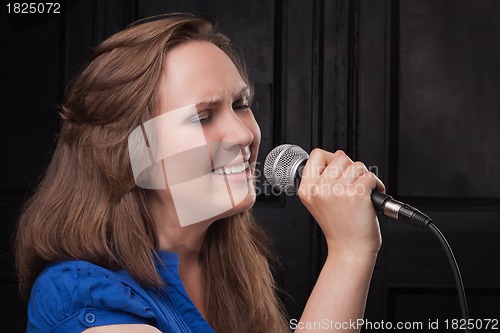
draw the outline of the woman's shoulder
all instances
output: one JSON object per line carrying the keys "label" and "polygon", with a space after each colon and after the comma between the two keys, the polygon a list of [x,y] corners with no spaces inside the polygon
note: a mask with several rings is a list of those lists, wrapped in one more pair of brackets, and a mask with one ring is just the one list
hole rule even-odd
{"label": "woman's shoulder", "polygon": [[143,298],[145,294],[143,288],[128,274],[124,270],[114,271],[86,261],[74,260],[50,264],[37,278],[32,289],[28,311],[29,315],[28,332],[51,331],[80,332],[90,327],[116,323],[150,323],[154,320],[154,316],[147,301]]}
{"label": "woman's shoulder", "polygon": [[65,261],[61,261],[48,264],[42,272],[38,276],[34,285],[52,280],[56,277],[61,282],[61,278],[64,278],[64,281],[71,281],[77,278],[87,277],[90,278],[114,278],[121,275],[120,271],[115,271],[84,260],[69,260]]}
{"label": "woman's shoulder", "polygon": [[82,283],[94,283],[97,281],[104,282],[105,285],[109,284],[113,284],[120,281],[134,283],[132,278],[124,270],[112,270],[84,260],[68,260],[49,264],[38,276],[33,286],[33,290],[42,289],[42,290],[46,288],[39,288],[42,286],[46,287],[51,286],[59,289],[66,286],[72,289],[76,285],[82,286]]}
{"label": "woman's shoulder", "polygon": [[44,300],[44,304],[51,300],[56,303],[62,302],[85,306],[91,305],[99,307],[106,305],[113,300],[113,295],[119,291],[122,296],[124,291],[131,292],[141,287],[124,270],[114,271],[86,261],[78,260],[70,260],[51,264],[47,266],[37,278],[33,286],[30,298],[43,296]]}

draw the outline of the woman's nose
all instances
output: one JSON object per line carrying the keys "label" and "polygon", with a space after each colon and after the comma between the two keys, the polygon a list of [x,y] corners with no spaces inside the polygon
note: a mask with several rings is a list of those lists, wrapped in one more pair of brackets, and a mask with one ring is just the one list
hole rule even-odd
{"label": "woman's nose", "polygon": [[254,141],[254,136],[252,132],[242,119],[231,109],[230,112],[227,112],[223,126],[223,132],[224,134],[222,140],[225,144],[236,145],[244,147],[248,146]]}

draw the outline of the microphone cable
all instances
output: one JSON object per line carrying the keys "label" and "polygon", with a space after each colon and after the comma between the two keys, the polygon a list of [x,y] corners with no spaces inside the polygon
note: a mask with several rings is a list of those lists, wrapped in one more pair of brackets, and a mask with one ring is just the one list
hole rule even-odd
{"label": "microphone cable", "polygon": [[465,322],[465,326],[464,331],[468,333],[470,332],[468,325],[469,317],[468,307],[463,282],[459,268],[458,264],[451,248],[445,237],[436,225],[431,221],[428,225],[428,229],[435,235],[444,249],[448,259],[452,268],[453,273],[458,293],[459,300],[462,317]]}
{"label": "microphone cable", "polygon": [[452,269],[453,274],[457,290],[462,317],[465,323],[464,331],[469,333],[468,323],[469,317],[468,307],[463,282],[457,261],[449,244],[445,237],[437,226],[433,222],[431,218],[416,208],[394,199],[390,196],[384,193],[377,192],[373,192],[371,197],[376,211],[390,218],[413,225],[417,227],[430,230],[438,240],[442,246],[445,252]]}

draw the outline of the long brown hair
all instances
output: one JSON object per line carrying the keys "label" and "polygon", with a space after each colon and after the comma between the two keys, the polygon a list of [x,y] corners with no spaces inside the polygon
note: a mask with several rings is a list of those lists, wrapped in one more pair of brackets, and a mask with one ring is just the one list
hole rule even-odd
{"label": "long brown hair", "polygon": [[[156,92],[165,53],[174,46],[189,40],[202,40],[211,42],[223,50],[233,60],[243,78],[248,81],[244,66],[233,50],[227,37],[218,32],[210,22],[189,14],[177,14],[133,25],[102,42],[95,50],[91,63],[71,82],[61,109],[62,124],[52,161],[34,194],[27,202],[20,218],[16,240],[16,261],[21,291],[27,296],[37,276],[49,262],[71,259],[85,260],[112,270],[125,269],[146,287],[160,287],[164,284],[155,268],[154,255],[159,246],[155,225],[147,209],[145,191],[134,184],[126,141],[131,131],[145,121],[154,117]],[[254,221],[250,212],[246,211],[211,224],[205,239],[200,256],[206,282],[207,320],[217,332],[283,332],[287,330],[268,261],[269,257],[267,237]]]}

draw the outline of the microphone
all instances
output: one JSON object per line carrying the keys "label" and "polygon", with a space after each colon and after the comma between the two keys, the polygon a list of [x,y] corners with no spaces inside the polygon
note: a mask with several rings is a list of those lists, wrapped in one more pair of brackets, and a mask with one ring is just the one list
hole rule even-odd
{"label": "microphone", "polygon": [[[296,192],[299,186],[303,169],[310,155],[300,147],[296,145],[284,144],[273,149],[266,158],[264,164],[264,174],[267,180],[271,185],[279,188],[288,194]],[[432,219],[417,209],[409,205],[394,199],[393,197],[380,192],[373,191],[371,195],[372,202],[376,211],[388,217],[417,226],[421,228],[427,229]]]}

